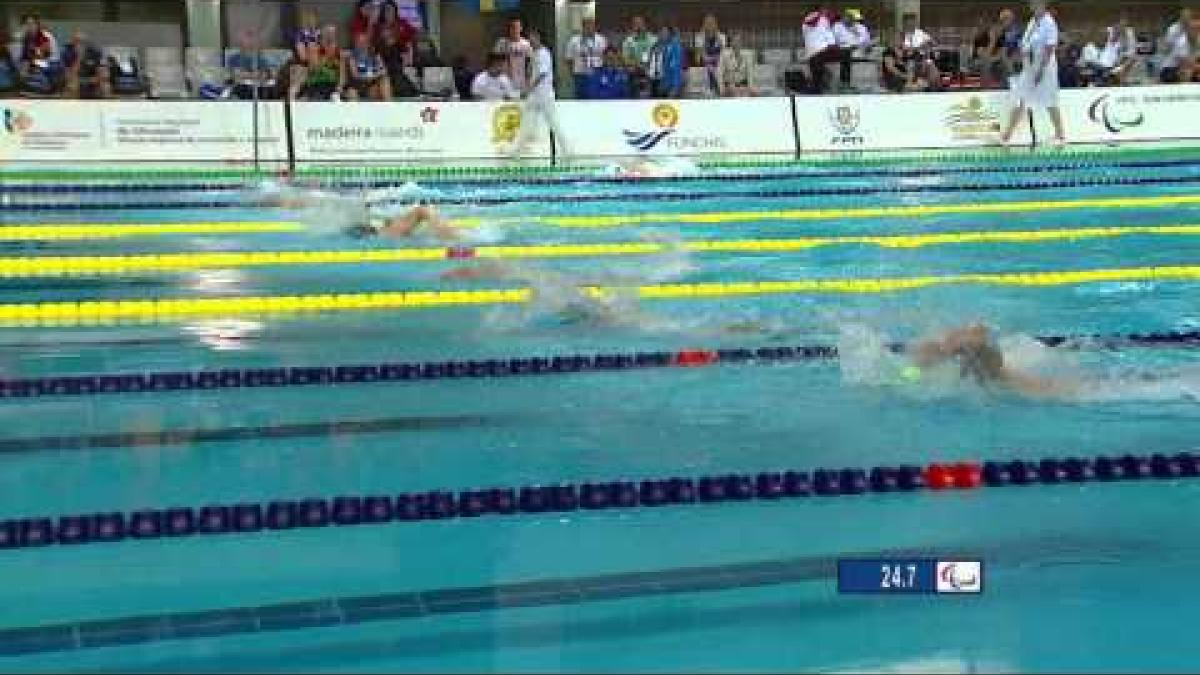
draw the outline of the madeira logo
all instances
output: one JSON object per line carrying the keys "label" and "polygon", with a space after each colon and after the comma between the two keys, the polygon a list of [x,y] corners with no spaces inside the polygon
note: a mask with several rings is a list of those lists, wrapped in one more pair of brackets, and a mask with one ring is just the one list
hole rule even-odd
{"label": "madeira logo", "polygon": [[978,96],[971,96],[965,103],[957,104],[950,107],[943,119],[944,124],[957,140],[970,140],[985,139],[993,136],[1001,131],[1000,116]]}
{"label": "madeira logo", "polygon": [[492,121],[492,143],[497,145],[514,143],[521,126],[521,109],[518,104],[499,105],[493,112]]}
{"label": "madeira logo", "polygon": [[626,143],[635,149],[643,152],[651,150],[675,132],[680,120],[680,115],[678,107],[669,103],[660,103],[651,110],[651,118],[656,130],[647,132],[640,132],[625,130]]}
{"label": "madeira logo", "polygon": [[1103,94],[1088,106],[1088,116],[1092,122],[1103,125],[1109,133],[1119,133],[1128,128],[1140,126],[1145,120],[1145,116],[1142,112],[1131,105],[1134,99],[1130,96],[1113,100],[1109,94]]}

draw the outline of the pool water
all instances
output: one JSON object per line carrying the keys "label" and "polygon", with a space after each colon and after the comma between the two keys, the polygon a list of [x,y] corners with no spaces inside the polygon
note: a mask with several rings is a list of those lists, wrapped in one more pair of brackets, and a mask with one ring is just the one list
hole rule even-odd
{"label": "pool water", "polygon": [[[844,360],[792,360],[517,377],[44,397],[0,400],[0,519],[375,494],[971,460],[1189,451],[1200,429],[1196,351],[1172,345],[1052,351],[1022,336],[1144,333],[1200,329],[1195,280],[1145,271],[1200,265],[1199,223],[1200,152],[1160,165],[1122,166],[1119,154],[1081,165],[1046,156],[977,162],[931,160],[909,173],[853,164],[744,170],[738,175],[644,182],[424,183],[375,198],[442,202],[451,217],[483,220],[463,246],[512,246],[666,242],[655,253],[511,258],[519,279],[445,281],[441,272],[482,263],[473,259],[276,265],[0,278],[6,303],[508,289],[537,283],[533,303],[344,310],[3,328],[0,368],[10,377],[460,360],[818,344],[839,344]],[[411,615],[313,628],[258,617],[249,628],[97,646],[78,636],[66,649],[0,649],[0,669],[18,671],[382,671],[729,671],[1190,670],[1191,610],[1200,599],[1188,579],[1200,561],[1200,487],[1189,481],[1145,481],[521,515],[0,550],[0,633],[70,624],[97,631],[127,617],[172,617],[327,599],[418,593],[431,604]],[[5,258],[267,251],[377,251],[398,244],[341,237],[330,212],[227,205],[245,193],[184,189],[165,194],[128,187],[107,193],[12,195],[3,224],[297,222],[304,231],[3,242]],[[1091,378],[1088,392],[1067,400],[1033,400],[934,379],[904,384],[851,354],[871,353],[871,341],[909,340],[969,321],[985,321],[1003,335],[1008,359],[1046,372]],[[831,562],[891,551],[985,560],[986,592],[973,597],[839,597]],[[959,282],[899,290],[869,284],[852,292],[805,291],[654,298],[618,291],[623,321],[567,321],[554,310],[575,284],[642,286],[965,275]],[[688,242],[822,239],[807,249],[688,252]],[[1112,280],[998,283],[990,276],[1081,271],[1135,270]],[[532,581],[570,586],[508,607],[486,602]],[[907,236],[903,247],[828,238]],[[637,573],[636,589],[611,593],[614,575]],[[1071,231],[1060,238],[994,234]],[[140,200],[180,204],[169,208],[132,208]],[[427,239],[398,246],[446,247]]]}

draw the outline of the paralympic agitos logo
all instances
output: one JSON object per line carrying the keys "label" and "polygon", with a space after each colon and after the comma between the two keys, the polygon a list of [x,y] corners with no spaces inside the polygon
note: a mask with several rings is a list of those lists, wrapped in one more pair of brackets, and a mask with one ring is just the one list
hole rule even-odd
{"label": "paralympic agitos logo", "polygon": [[1101,124],[1111,133],[1120,133],[1125,129],[1139,126],[1145,122],[1145,115],[1131,104],[1132,99],[1113,99],[1108,93],[1100,96],[1088,106],[1088,117],[1093,123]]}

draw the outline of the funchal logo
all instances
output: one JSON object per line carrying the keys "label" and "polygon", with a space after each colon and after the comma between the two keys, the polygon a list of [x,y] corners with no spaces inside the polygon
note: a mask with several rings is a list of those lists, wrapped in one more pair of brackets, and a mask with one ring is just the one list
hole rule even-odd
{"label": "funchal logo", "polygon": [[646,132],[641,132],[625,130],[626,144],[640,151],[648,151],[656,147],[665,139],[675,132],[680,120],[679,108],[675,105],[668,103],[658,103],[651,111],[651,119],[657,130]]}
{"label": "funchal logo", "polygon": [[984,102],[980,96],[971,96],[966,102],[953,105],[949,108],[943,119],[944,124],[958,140],[990,138],[1001,131],[1000,115]]}
{"label": "funchal logo", "polygon": [[515,142],[521,126],[521,106],[514,104],[505,104],[495,108],[492,118],[492,143],[496,145],[511,144]]}

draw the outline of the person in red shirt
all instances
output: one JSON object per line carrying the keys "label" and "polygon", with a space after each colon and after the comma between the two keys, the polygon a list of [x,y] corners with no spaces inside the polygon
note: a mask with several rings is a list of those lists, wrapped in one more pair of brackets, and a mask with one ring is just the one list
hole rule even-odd
{"label": "person in red shirt", "polygon": [[35,14],[29,14],[23,20],[24,30],[22,36],[20,61],[28,63],[41,59],[51,59],[57,55],[57,46],[53,36],[42,24],[39,16]]}
{"label": "person in red shirt", "polygon": [[355,41],[358,35],[364,33],[373,39],[376,34],[376,26],[379,14],[379,0],[358,0],[354,14],[349,25],[349,31],[351,42]]}
{"label": "person in red shirt", "polygon": [[378,20],[375,25],[374,40],[378,49],[383,40],[384,31],[391,31],[396,44],[408,54],[404,65],[412,65],[413,58],[412,49],[417,30],[410,22],[400,17],[398,7],[393,0],[385,0],[381,6]]}

